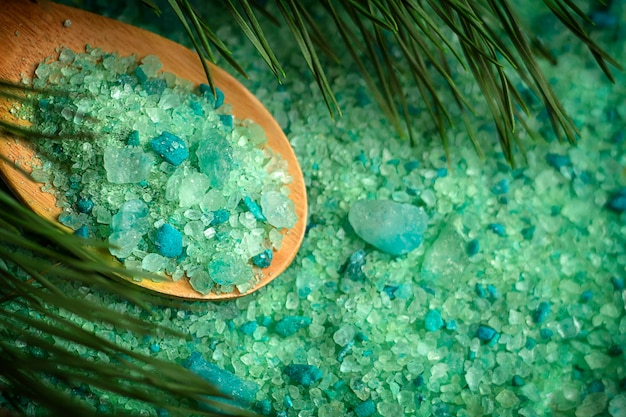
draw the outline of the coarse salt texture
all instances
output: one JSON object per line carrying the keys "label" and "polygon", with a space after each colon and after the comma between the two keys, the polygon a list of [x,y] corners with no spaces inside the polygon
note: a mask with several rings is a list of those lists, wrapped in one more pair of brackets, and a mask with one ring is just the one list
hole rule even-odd
{"label": "coarse salt texture", "polygon": [[271,266],[273,251],[277,249],[275,234],[296,223],[295,206],[285,191],[285,185],[290,182],[285,163],[279,156],[263,149],[265,138],[263,131],[248,121],[234,121],[227,106],[217,106],[212,97],[192,89],[190,84],[169,74],[160,73],[161,64],[155,56],[148,56],[139,61],[134,57],[122,57],[89,47],[83,54],[62,48],[58,61],[48,60],[37,68],[34,84],[63,90],[73,96],[71,101],[64,95],[41,98],[39,111],[33,114],[33,122],[43,130],[90,138],[84,141],[72,139],[44,142],[36,145],[50,183],[44,188],[54,192],[63,211],[59,220],[82,236],[108,239],[112,253],[130,267],[140,266],[145,271],[170,275],[175,280],[187,276],[195,290],[201,293],[245,290],[255,283],[257,275],[253,269]]}
{"label": "coarse salt texture", "polygon": [[[288,136],[303,169],[310,204],[306,238],[292,266],[267,287],[241,299],[217,304],[187,303],[153,308],[147,319],[189,334],[188,340],[157,333],[149,340],[126,331],[83,322],[77,323],[129,349],[177,363],[186,363],[199,374],[228,385],[220,389],[235,396],[240,391],[258,414],[286,417],[451,416],[505,416],[623,417],[626,412],[626,317],[624,313],[626,262],[624,198],[626,155],[623,124],[626,119],[626,75],[615,71],[616,84],[607,81],[591,57],[539,3],[512,8],[558,57],[558,66],[540,65],[582,133],[577,146],[559,143],[550,130],[550,117],[520,80],[521,93],[531,98],[526,123],[545,141],[533,141],[521,135],[527,158],[516,153],[517,167],[511,168],[494,144],[498,138],[486,104],[470,73],[448,60],[458,88],[474,106],[475,114],[463,116],[452,105],[447,108],[455,124],[448,133],[450,158],[446,158],[430,116],[410,75],[399,79],[407,88],[416,145],[401,139],[379,109],[356,70],[347,64],[337,69],[327,66],[328,77],[344,114],[333,123],[299,53],[286,25],[266,32],[289,76],[279,85],[228,14],[221,16],[197,1],[198,11],[213,18],[219,31],[251,77],[246,85],[268,108]],[[411,205],[425,212],[421,244],[402,255],[388,253],[357,234],[348,216],[357,202],[381,200]],[[243,218],[232,211],[245,196],[230,201],[214,188],[209,188],[196,208],[181,212],[219,246],[222,224],[247,222],[254,231],[257,217]],[[623,25],[610,21],[625,22],[623,3],[614,1],[591,13],[592,3],[582,5],[584,13],[598,20],[592,34],[621,62],[626,62]],[[175,39],[186,39],[180,29],[118,2],[117,16],[154,28]],[[180,116],[153,105],[147,116],[137,118],[133,130],[147,129],[140,139],[142,144],[159,135],[155,128]],[[158,412],[114,395],[104,396],[89,389],[81,395],[96,406],[105,401],[111,407],[157,416]],[[67,291],[137,316],[139,309],[104,293],[68,287]],[[185,162],[177,169],[156,155],[158,167],[173,179],[165,194],[178,206]],[[318,25],[333,35],[332,23],[317,1],[304,3]],[[485,153],[484,161],[477,156],[461,120],[467,116]],[[94,203],[95,227],[109,227],[113,213]],[[110,197],[118,204],[143,198],[143,191],[134,188],[127,194]],[[105,360],[82,346],[71,346],[73,350],[96,361]],[[443,103],[456,102],[443,85],[435,85]],[[123,94],[133,83],[119,84],[113,95]],[[336,41],[336,56],[347,56],[349,52]],[[165,90],[164,104],[178,102]],[[217,103],[209,92],[205,98],[214,108]],[[189,159],[198,158],[197,149],[191,146]],[[174,135],[186,137],[188,124]],[[247,195],[262,207],[258,194]],[[208,149],[201,157],[214,157]],[[76,162],[87,168],[91,161]],[[71,120],[78,113],[65,112]],[[163,259],[148,259],[158,265]]]}

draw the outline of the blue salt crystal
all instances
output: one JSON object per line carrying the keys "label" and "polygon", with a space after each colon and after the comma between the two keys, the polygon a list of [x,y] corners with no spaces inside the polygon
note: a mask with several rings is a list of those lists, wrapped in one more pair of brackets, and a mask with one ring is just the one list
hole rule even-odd
{"label": "blue salt crystal", "polygon": [[243,380],[234,374],[212,363],[206,361],[199,352],[194,352],[184,363],[185,367],[214,385],[220,393],[231,397],[238,402],[245,404],[249,404],[253,402],[258,389],[257,383]]}
{"label": "blue salt crystal", "polygon": [[376,411],[376,407],[374,401],[370,399],[367,400],[357,405],[354,409],[354,411],[357,417],[369,417],[373,415]]}
{"label": "blue salt crystal", "polygon": [[595,393],[604,392],[605,390],[605,386],[601,380],[593,380],[590,384],[588,389],[589,393]]}
{"label": "blue salt crystal", "polygon": [[404,164],[404,167],[408,174],[409,171],[410,172],[419,167],[419,161],[415,160],[411,160],[413,161],[409,161]]}
{"label": "blue salt crystal", "polygon": [[458,325],[456,320],[453,319],[448,321],[445,324],[445,328],[448,330],[454,331],[458,329]]}
{"label": "blue salt crystal", "polygon": [[537,343],[535,339],[531,337],[528,337],[525,343],[525,348],[529,350],[533,350]]}
{"label": "blue salt crystal", "polygon": [[383,289],[383,290],[388,296],[390,300],[394,300],[396,298],[395,293],[398,290],[400,286],[398,285],[385,285],[385,286]]}
{"label": "blue salt crystal", "polygon": [[322,378],[323,374],[321,370],[317,367],[313,365],[303,364],[291,364],[284,368],[284,373],[292,380],[297,383],[305,387],[309,387]]}
{"label": "blue salt crystal", "polygon": [[142,83],[143,89],[150,95],[161,95],[166,88],[167,84],[165,80],[161,79],[151,79]]}
{"label": "blue salt crystal", "polygon": [[158,353],[161,349],[160,345],[157,343],[154,343],[150,344],[149,348],[152,353]]}
{"label": "blue salt crystal", "polygon": [[624,289],[625,287],[625,282],[623,278],[615,277],[617,276],[612,276],[610,279],[612,285],[615,290],[620,291]]}
{"label": "blue salt crystal", "polygon": [[475,286],[475,290],[477,295],[481,298],[482,298],[486,297],[486,293],[485,289],[483,285],[479,283],[478,282]]}
{"label": "blue salt crystal", "polygon": [[499,195],[508,193],[509,189],[509,184],[508,179],[504,178],[494,185],[491,190],[494,194]]}
{"label": "blue salt crystal", "polygon": [[351,205],[348,217],[349,223],[360,238],[382,251],[394,255],[403,255],[417,248],[423,242],[423,235],[427,227],[428,217],[422,208],[409,204],[400,203],[389,200],[360,200]]}
{"label": "blue salt crystal", "polygon": [[606,205],[611,210],[620,213],[626,211],[626,188],[622,188],[610,196],[609,200]]}
{"label": "blue salt crystal", "polygon": [[499,292],[495,286],[491,284],[488,284],[487,287],[487,291],[489,294],[491,298],[496,299],[500,297],[500,293]]}
{"label": "blue salt crystal", "polygon": [[444,322],[439,311],[437,309],[429,310],[425,317],[425,327],[427,331],[435,331],[440,329],[444,326]]}
{"label": "blue salt crystal", "polygon": [[448,175],[448,171],[447,168],[440,168],[436,170],[436,173],[437,177],[442,178],[447,176]]}
{"label": "blue salt crystal", "polygon": [[521,376],[517,375],[514,375],[512,381],[512,385],[516,387],[520,387],[525,385],[525,381],[524,380]]}
{"label": "blue salt crystal", "polygon": [[138,66],[135,71],[135,75],[140,82],[142,83],[146,81],[147,81],[148,77],[145,72],[142,66]]}
{"label": "blue salt crystal", "polygon": [[180,256],[182,252],[182,235],[179,231],[169,224],[165,222],[157,231],[155,238],[155,245],[157,250],[160,255],[171,258]]}
{"label": "blue salt crystal", "polygon": [[234,119],[232,115],[228,115],[223,114],[219,115],[219,117],[220,120],[223,125],[228,128],[229,131],[233,129],[233,127]]}
{"label": "blue salt crystal", "polygon": [[505,233],[505,228],[502,224],[496,223],[492,223],[488,225],[488,229],[490,230],[499,236],[505,236],[506,232]]}
{"label": "blue salt crystal", "polygon": [[550,304],[544,301],[539,304],[539,306],[533,311],[532,315],[533,321],[538,324],[543,323],[549,314],[551,309]]}
{"label": "blue salt crystal", "polygon": [[75,235],[80,237],[83,238],[88,238],[89,234],[89,230],[87,226],[85,225],[83,225],[74,231],[74,233]]}
{"label": "blue salt crystal", "polygon": [[562,155],[554,153],[548,153],[546,156],[546,162],[552,167],[558,170],[563,167],[571,164],[571,161],[568,155]]}
{"label": "blue salt crystal", "polygon": [[480,247],[479,245],[479,241],[477,239],[473,239],[468,243],[467,248],[467,252],[468,256],[472,256],[476,255],[479,251]]}
{"label": "blue salt crystal", "polygon": [[243,324],[242,324],[240,328],[243,333],[247,335],[252,335],[256,330],[258,326],[256,321],[249,321]]}
{"label": "blue salt crystal", "polygon": [[211,186],[219,189],[223,187],[224,183],[228,178],[233,168],[233,154],[232,147],[226,139],[218,132],[211,130],[198,146],[196,151],[196,155],[198,159],[198,167],[200,172],[204,174],[209,178]]}
{"label": "blue salt crystal", "polygon": [[262,252],[252,257],[252,261],[254,265],[260,268],[266,268],[270,266],[273,258],[273,253],[271,249],[267,249]]}
{"label": "blue salt crystal", "polygon": [[191,101],[190,104],[190,109],[191,107],[193,114],[199,116],[203,116],[204,114],[204,110],[202,106],[199,102],[195,101]]}
{"label": "blue salt crystal", "polygon": [[486,342],[490,341],[495,337],[497,333],[496,330],[489,326],[480,324],[477,330],[476,336],[481,340]]}
{"label": "blue salt crystal", "polygon": [[253,200],[248,196],[245,196],[243,200],[244,204],[248,210],[252,213],[255,218],[260,221],[265,221],[267,220],[262,211],[260,206]]}
{"label": "blue salt crystal", "polygon": [[163,132],[162,134],[150,140],[150,145],[153,151],[162,157],[167,162],[175,166],[182,164],[189,156],[189,152],[186,144],[181,138],[168,132]]}
{"label": "blue salt crystal", "polygon": [[293,402],[290,396],[289,395],[285,395],[283,403],[287,408],[292,408],[293,406]]}
{"label": "blue salt crystal", "polygon": [[217,87],[215,87],[215,97],[214,108],[217,109],[222,106],[225,100],[225,96],[222,90],[221,90]]}
{"label": "blue salt crystal", "polygon": [[92,200],[87,198],[79,198],[76,204],[76,209],[81,213],[90,214],[94,206],[94,204]]}
{"label": "blue salt crystal", "polygon": [[140,144],[140,138],[139,131],[135,130],[133,130],[127,139],[127,144],[130,146],[139,146]]}
{"label": "blue salt crystal", "polygon": [[525,240],[530,240],[533,238],[535,230],[536,230],[535,226],[529,226],[527,227],[522,229],[521,232],[522,235]]}
{"label": "blue salt crystal", "polygon": [[552,337],[553,335],[553,331],[549,329],[545,328],[540,330],[540,335],[542,339],[548,339]]}
{"label": "blue salt crystal", "polygon": [[585,290],[581,295],[581,300],[584,304],[585,303],[591,300],[593,296],[593,292],[590,290]]}
{"label": "blue salt crystal", "polygon": [[210,225],[212,226],[222,224],[228,221],[230,217],[230,214],[228,210],[224,209],[217,209],[219,210],[213,211],[213,220],[211,220]]}
{"label": "blue salt crystal", "polygon": [[275,326],[275,330],[279,335],[284,336],[289,336],[295,334],[299,330],[303,328],[308,327],[312,322],[311,317],[301,316],[287,316],[277,322]]}
{"label": "blue salt crystal", "polygon": [[264,399],[255,403],[253,407],[253,410],[258,413],[265,416],[269,416],[271,414],[272,408],[271,403],[268,399]]}
{"label": "blue salt crystal", "polygon": [[352,254],[344,265],[343,271],[339,272],[345,273],[347,277],[354,281],[359,281],[364,280],[365,276],[362,269],[366,262],[365,255],[366,257],[366,252],[361,249],[356,251]]}

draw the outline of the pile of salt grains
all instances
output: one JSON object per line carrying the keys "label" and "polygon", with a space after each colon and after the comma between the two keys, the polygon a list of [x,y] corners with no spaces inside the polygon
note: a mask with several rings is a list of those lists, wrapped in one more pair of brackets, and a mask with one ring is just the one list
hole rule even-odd
{"label": "pile of salt grains", "polygon": [[38,143],[38,152],[44,156],[43,167],[35,170],[34,177],[48,183],[45,189],[55,193],[63,211],[58,220],[82,236],[108,239],[112,253],[131,269],[168,273],[175,281],[186,275],[195,290],[205,294],[211,291],[230,292],[236,287],[243,292],[255,284],[254,266],[262,268],[271,265],[273,251],[280,248],[282,236],[279,230],[294,226],[296,217],[286,186],[291,180],[286,171],[286,161],[262,146],[267,142],[262,128],[250,122],[235,122],[219,88],[215,98],[207,85],[200,85],[200,94],[192,93],[192,84],[167,73],[158,73],[162,65],[155,56],[144,57],[139,63],[135,56],[123,57],[87,47],[87,53],[75,53],[69,49],[61,49],[58,60],[50,60],[37,66],[34,86],[58,89],[64,94],[41,99],[34,123],[45,132],[71,136],[66,140]]}
{"label": "pile of salt grains", "polygon": [[[310,199],[309,230],[295,264],[270,286],[244,298],[219,304],[185,303],[177,307],[154,308],[155,322],[189,332],[193,342],[157,335],[148,340],[93,324],[94,331],[138,352],[181,363],[217,383],[243,403],[252,403],[262,414],[294,417],[375,416],[625,416],[626,405],[624,286],[626,215],[606,204],[618,201],[625,163],[626,142],[617,121],[626,119],[624,76],[616,73],[618,83],[610,87],[585,53],[561,38],[560,67],[545,69],[556,78],[553,85],[565,102],[578,104],[568,109],[581,126],[583,139],[577,147],[549,144],[527,144],[527,160],[520,169],[510,170],[500,154],[489,153],[485,161],[479,160],[464,133],[457,130],[451,166],[447,165],[439,143],[420,131],[415,149],[399,139],[367,95],[357,74],[339,72],[330,74],[345,115],[336,125],[330,121],[321,97],[307,82],[305,65],[291,60],[290,74],[303,74],[289,79],[280,88],[244,39],[238,37],[225,16],[221,33],[237,46],[235,53],[255,73],[250,89],[265,103],[289,135],[304,172]],[[421,246],[407,254],[396,258],[366,246],[352,231],[347,221],[350,206],[363,199],[383,199],[423,206],[430,218]],[[141,403],[117,397],[90,396],[104,409],[120,407],[151,415]],[[137,308],[109,296],[80,289],[77,293],[131,314],[141,314]],[[288,57],[298,53],[285,44],[288,27],[267,33]],[[549,131],[549,120],[537,105],[528,124],[542,132]],[[486,137],[496,138],[487,119],[476,118],[475,127]],[[416,126],[430,126],[423,107],[414,114]],[[472,103],[481,103],[479,90],[463,88]],[[458,84],[470,86],[471,77],[456,71]],[[161,33],[183,39],[168,26]],[[548,36],[544,18],[541,34]],[[79,354],[91,354],[77,345]],[[618,60],[626,51],[616,49]],[[135,24],[141,23],[130,8]]]}

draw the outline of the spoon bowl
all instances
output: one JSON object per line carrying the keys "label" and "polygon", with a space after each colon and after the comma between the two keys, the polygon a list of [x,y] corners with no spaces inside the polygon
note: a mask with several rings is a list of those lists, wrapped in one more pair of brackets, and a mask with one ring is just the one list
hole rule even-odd
{"label": "spoon bowl", "polygon": [[[37,65],[47,57],[54,55],[57,48],[66,47],[76,51],[83,51],[87,45],[109,52],[116,52],[121,56],[136,54],[140,58],[149,55],[157,55],[163,65],[163,70],[198,84],[206,82],[206,75],[198,55],[185,47],[148,31],[92,13],[46,1],[39,4],[22,0],[5,0],[0,15],[0,42],[3,46],[3,55],[0,61],[0,79],[18,83],[24,75],[31,79]],[[298,219],[293,228],[285,230],[281,248],[274,253],[272,265],[259,271],[259,280],[252,288],[244,293],[239,292],[202,294],[194,290],[186,278],[175,281],[167,280],[158,282],[145,278],[133,282],[149,290],[166,296],[187,299],[222,300],[237,298],[255,291],[269,283],[285,270],[293,260],[303,240],[307,213],[306,191],[301,170],[292,148],[279,125],[260,101],[232,76],[208,62],[215,85],[224,92],[226,103],[231,105],[233,115],[239,119],[250,119],[263,128],[268,140],[266,145],[288,162],[288,173],[294,179],[288,186]],[[0,159],[0,175],[20,200],[38,214],[52,221],[56,222],[61,209],[57,207],[54,195],[41,191],[41,185],[24,176],[37,156],[27,141],[0,133],[0,153],[5,159]],[[0,118],[18,123],[8,112],[9,102],[0,103]]]}

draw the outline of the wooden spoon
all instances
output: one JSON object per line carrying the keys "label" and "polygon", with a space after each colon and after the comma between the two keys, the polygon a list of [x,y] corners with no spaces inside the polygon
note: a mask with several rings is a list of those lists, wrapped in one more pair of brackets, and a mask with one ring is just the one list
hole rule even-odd
{"label": "wooden spoon", "polygon": [[[39,4],[24,0],[4,0],[0,12],[0,43],[3,47],[0,62],[0,79],[19,82],[23,75],[32,79],[36,67],[44,58],[55,55],[55,49],[64,46],[76,51],[84,51],[86,45],[99,48],[107,52],[116,52],[122,56],[135,54],[140,58],[149,55],[157,55],[163,64],[163,69],[198,84],[207,81],[198,55],[185,47],[149,32],[102,16],[46,1]],[[239,292],[203,295],[195,291],[187,280],[156,282],[146,278],[135,282],[139,285],[159,293],[177,298],[215,300],[233,299],[250,293],[268,284],[287,268],[294,258],[303,240],[307,214],[306,192],[302,173],[292,148],[279,125],[258,99],[229,74],[209,63],[215,84],[224,92],[226,100],[232,107],[233,114],[240,119],[251,119],[264,129],[268,140],[268,146],[288,162],[288,171],[294,181],[289,185],[291,198],[295,204],[298,220],[293,228],[285,231],[281,249],[275,252],[271,266],[260,271],[260,281],[246,293]],[[27,142],[13,137],[0,137],[0,154],[16,164],[0,161],[0,174],[8,185],[23,202],[41,216],[56,221],[61,211],[57,206],[54,195],[40,191],[41,185],[25,177],[15,166],[28,171],[32,161],[38,159]],[[9,103],[5,101],[0,108],[0,119],[17,121],[8,112]]]}

